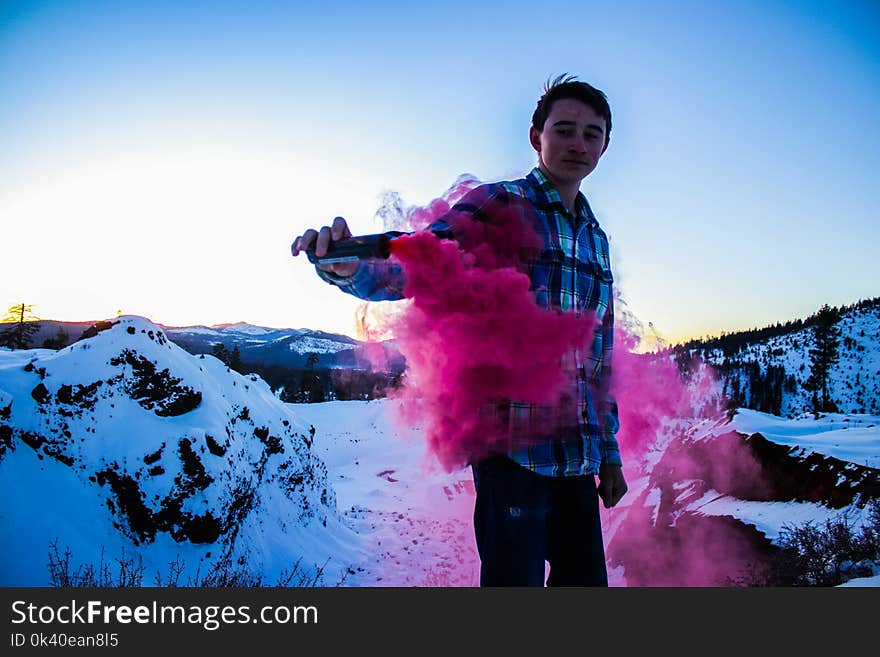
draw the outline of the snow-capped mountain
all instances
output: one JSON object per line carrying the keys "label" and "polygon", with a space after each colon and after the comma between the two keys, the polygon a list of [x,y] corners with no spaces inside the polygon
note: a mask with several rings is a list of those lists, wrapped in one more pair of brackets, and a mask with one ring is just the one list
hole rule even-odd
{"label": "snow-capped mountain", "polygon": [[56,539],[79,558],[93,558],[101,547],[111,556],[124,546],[135,546],[153,572],[160,572],[177,557],[203,574],[222,561],[257,571],[271,579],[300,559],[302,568],[323,567],[331,580],[343,574],[358,552],[359,538],[341,519],[324,463],[313,451],[314,429],[297,420],[290,408],[279,401],[260,377],[238,375],[212,356],[193,356],[169,340],[164,330],[141,317],[120,317],[92,336],[60,350],[0,351],[0,475],[6,507],[2,515],[5,555],[2,577],[3,584],[45,584],[47,543]]}
{"label": "snow-capped mountain", "polygon": [[[302,329],[276,329],[253,326],[245,323],[239,323],[207,327],[165,327],[166,332],[171,340],[196,353],[208,353],[216,344],[221,344],[231,350],[237,345],[242,353],[254,359],[264,359],[268,357],[280,357],[288,364],[298,363],[311,353],[325,358],[336,354],[356,349],[360,342],[346,336]],[[293,358],[282,358],[289,354]]]}

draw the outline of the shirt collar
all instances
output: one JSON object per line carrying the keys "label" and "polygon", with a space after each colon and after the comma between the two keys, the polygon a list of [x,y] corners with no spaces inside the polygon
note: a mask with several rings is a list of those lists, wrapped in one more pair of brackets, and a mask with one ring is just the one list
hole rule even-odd
{"label": "shirt collar", "polygon": [[[533,183],[540,189],[547,199],[548,204],[557,204],[568,213],[568,210],[561,198],[560,194],[540,168],[536,166],[533,168],[528,177],[533,178]],[[596,220],[588,203],[583,193],[579,191],[575,200],[575,204],[577,219],[589,222],[595,222]]]}

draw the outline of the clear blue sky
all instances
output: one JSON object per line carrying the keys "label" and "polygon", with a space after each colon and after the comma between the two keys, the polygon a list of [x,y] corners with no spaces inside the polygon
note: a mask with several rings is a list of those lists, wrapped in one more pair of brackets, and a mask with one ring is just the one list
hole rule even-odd
{"label": "clear blue sky", "polygon": [[306,327],[353,334],[355,302],[318,281],[304,258],[289,258],[289,241],[306,228],[345,214],[358,233],[382,228],[374,217],[384,190],[397,190],[408,203],[422,204],[439,195],[463,172],[488,180],[522,176],[536,161],[526,138],[530,115],[547,77],[568,71],[606,91],[614,120],[611,147],[583,187],[611,239],[617,282],[630,311],[671,340],[805,317],[824,303],[843,304],[880,294],[878,200],[880,177],[880,6],[875,2],[412,2],[107,2],[101,1],[5,2],[0,5],[0,204],[4,245],[0,268],[0,304],[33,303],[38,314],[62,319],[98,319],[123,311],[169,325],[245,321],[272,326]]}

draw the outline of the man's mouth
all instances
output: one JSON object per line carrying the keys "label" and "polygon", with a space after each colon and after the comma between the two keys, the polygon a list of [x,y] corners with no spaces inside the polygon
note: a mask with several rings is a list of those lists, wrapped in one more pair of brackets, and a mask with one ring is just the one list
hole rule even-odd
{"label": "man's mouth", "polygon": [[562,161],[566,163],[579,165],[586,166],[588,165],[588,163],[584,161],[566,159]]}

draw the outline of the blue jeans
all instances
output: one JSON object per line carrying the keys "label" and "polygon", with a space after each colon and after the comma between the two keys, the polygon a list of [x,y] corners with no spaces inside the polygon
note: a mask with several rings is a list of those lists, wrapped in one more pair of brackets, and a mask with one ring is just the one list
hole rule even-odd
{"label": "blue jeans", "polygon": [[546,586],[607,586],[607,575],[595,477],[591,475],[575,477],[550,477],[537,474],[521,466],[505,456],[499,454],[472,465],[476,492],[474,519],[475,535],[481,562],[480,585],[485,587],[500,586],[544,586],[545,560],[551,564]]}

